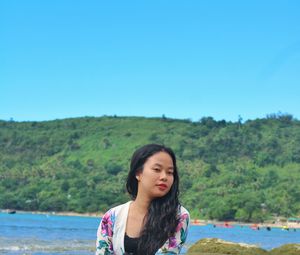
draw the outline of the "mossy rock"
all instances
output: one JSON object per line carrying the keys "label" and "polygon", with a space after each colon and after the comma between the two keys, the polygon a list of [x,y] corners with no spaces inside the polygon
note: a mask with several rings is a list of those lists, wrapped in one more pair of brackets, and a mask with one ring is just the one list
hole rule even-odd
{"label": "mossy rock", "polygon": [[186,254],[187,255],[268,255],[268,252],[254,245],[245,244],[239,243],[228,242],[220,239],[214,238],[205,238],[207,239],[202,239],[189,248]]}
{"label": "mossy rock", "polygon": [[288,244],[275,248],[270,251],[269,251],[268,255],[300,255],[300,244]]}

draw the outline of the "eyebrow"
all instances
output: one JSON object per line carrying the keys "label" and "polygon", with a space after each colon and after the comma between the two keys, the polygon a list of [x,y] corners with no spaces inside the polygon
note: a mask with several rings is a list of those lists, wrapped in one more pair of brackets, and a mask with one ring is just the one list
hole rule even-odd
{"label": "eyebrow", "polygon": [[[156,165],[160,167],[164,167],[159,163],[154,163],[154,166],[156,166]],[[167,169],[171,169],[174,170],[174,166],[171,166]]]}

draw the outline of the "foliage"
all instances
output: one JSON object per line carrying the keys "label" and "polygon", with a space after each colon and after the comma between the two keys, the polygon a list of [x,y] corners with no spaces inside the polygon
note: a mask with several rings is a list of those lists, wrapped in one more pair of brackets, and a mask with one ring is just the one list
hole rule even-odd
{"label": "foliage", "polygon": [[289,217],[300,214],[300,121],[293,119],[291,115],[280,114],[269,114],[266,118],[233,123],[224,121],[216,121],[211,117],[202,118],[199,122],[171,119],[164,116],[160,118],[112,117],[107,116],[96,118],[90,117],[38,122],[22,122],[0,121],[0,208],[31,210],[91,212],[104,211],[114,205],[124,202],[129,199],[125,191],[125,183],[131,155],[136,148],[147,143],[163,143],[173,148],[177,156],[180,176],[181,202],[190,210],[192,217],[208,218],[222,220],[263,221],[273,215]]}

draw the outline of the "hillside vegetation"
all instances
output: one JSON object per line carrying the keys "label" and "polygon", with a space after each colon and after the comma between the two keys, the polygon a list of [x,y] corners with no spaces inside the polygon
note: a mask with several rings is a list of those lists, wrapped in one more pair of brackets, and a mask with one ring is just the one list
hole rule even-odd
{"label": "hillside vegetation", "polygon": [[38,122],[24,122],[0,121],[0,208],[6,208],[24,210],[92,212],[102,212],[114,205],[127,201],[128,197],[125,191],[125,182],[132,153],[136,148],[147,143],[162,143],[173,148],[177,156],[180,174],[181,201],[190,211],[193,217],[224,220],[261,221],[275,215],[288,217],[300,215],[300,122],[287,114],[274,114],[262,119],[235,122],[217,121],[208,116],[196,122],[165,118],[119,117],[89,117]]}

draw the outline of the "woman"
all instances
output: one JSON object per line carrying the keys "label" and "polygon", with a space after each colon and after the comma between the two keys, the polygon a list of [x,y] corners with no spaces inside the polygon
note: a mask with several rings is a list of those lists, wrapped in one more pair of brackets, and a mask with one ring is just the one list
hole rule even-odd
{"label": "woman", "polygon": [[152,144],[148,144],[136,150],[132,157],[129,174],[128,173],[126,188],[132,199],[133,200],[113,208],[105,213],[98,229],[97,240],[97,248],[96,255],[107,255],[112,254],[121,255],[125,254],[142,255],[167,254],[179,254],[182,246],[186,239],[190,216],[187,210],[180,205],[178,198],[178,188],[179,182],[175,154],[171,149],[162,145]]}

